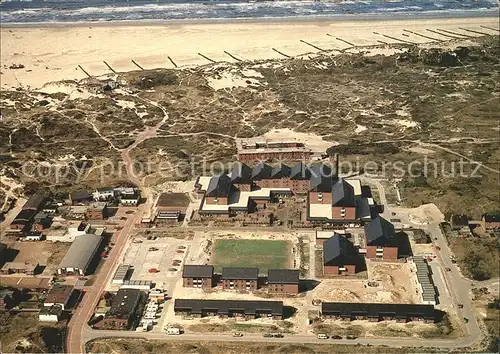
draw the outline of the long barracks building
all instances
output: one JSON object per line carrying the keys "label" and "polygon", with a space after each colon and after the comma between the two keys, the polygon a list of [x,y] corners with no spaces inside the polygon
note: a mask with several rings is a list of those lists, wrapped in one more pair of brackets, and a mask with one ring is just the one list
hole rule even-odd
{"label": "long barracks building", "polygon": [[321,315],[323,319],[339,319],[348,321],[355,320],[368,320],[374,322],[386,320],[395,320],[398,322],[421,321],[432,323],[437,320],[437,313],[432,305],[396,304],[374,303],[349,303],[327,302],[322,302]]}

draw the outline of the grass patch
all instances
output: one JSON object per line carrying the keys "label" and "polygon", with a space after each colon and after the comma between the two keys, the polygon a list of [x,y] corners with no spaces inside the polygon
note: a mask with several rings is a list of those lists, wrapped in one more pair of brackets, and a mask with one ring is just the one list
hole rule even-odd
{"label": "grass patch", "polygon": [[449,244],[453,252],[464,275],[475,280],[486,280],[498,276],[499,268],[498,241],[494,238],[470,238],[448,237]]}
{"label": "grass patch", "polygon": [[259,240],[217,240],[214,245],[213,249],[212,264],[214,264],[216,271],[220,272],[223,267],[258,267],[261,273],[265,273],[268,269],[277,268],[287,268],[289,265],[289,243],[285,241]]}

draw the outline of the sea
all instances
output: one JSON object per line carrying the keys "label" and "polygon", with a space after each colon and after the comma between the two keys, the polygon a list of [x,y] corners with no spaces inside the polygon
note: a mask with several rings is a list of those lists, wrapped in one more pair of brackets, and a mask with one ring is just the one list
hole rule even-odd
{"label": "sea", "polygon": [[117,0],[0,0],[0,20],[2,25],[17,24],[88,22],[135,21],[193,20],[197,19],[204,20],[282,18],[309,18],[314,17],[346,19],[399,18],[397,19],[414,18],[479,17],[498,15],[499,0],[339,0],[300,1],[238,0],[133,0],[129,1]]}

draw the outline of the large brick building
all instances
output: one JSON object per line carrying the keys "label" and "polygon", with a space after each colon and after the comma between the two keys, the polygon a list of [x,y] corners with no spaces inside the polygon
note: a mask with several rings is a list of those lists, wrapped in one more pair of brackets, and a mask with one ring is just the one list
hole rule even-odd
{"label": "large brick building", "polygon": [[350,241],[343,236],[338,235],[334,235],[323,243],[323,273],[326,275],[354,275],[356,272],[356,265],[359,254],[357,250]]}
{"label": "large brick building", "polygon": [[258,289],[258,276],[259,272],[258,268],[229,267],[223,267],[222,270],[222,276],[221,278],[223,289],[230,290],[242,290],[253,291]]}
{"label": "large brick building", "polygon": [[265,317],[269,317],[280,321],[283,317],[283,301],[255,301],[233,300],[209,300],[187,299],[176,299],[174,303],[174,313],[177,315],[186,315],[195,317],[218,316],[222,318],[233,317],[238,317],[247,319],[251,319]]}
{"label": "large brick building", "polygon": [[268,269],[268,292],[275,294],[299,294],[299,270],[291,269]]}
{"label": "large brick building", "polygon": [[366,257],[373,259],[396,260],[398,257],[398,247],[396,238],[394,225],[381,216],[378,216],[364,226],[364,228],[366,247]]}
{"label": "large brick building", "polygon": [[280,140],[256,139],[251,138],[237,140],[237,148],[238,152],[237,157],[239,161],[246,162],[258,161],[281,160],[308,160],[313,154],[312,149],[307,148],[304,143],[294,140]]}
{"label": "large brick building", "polygon": [[234,166],[229,175],[224,174],[211,177],[199,177],[195,185],[199,193],[203,193],[203,199],[198,213],[203,217],[210,217],[227,218],[241,214],[246,214],[265,209],[268,203],[279,200],[290,195],[307,195],[308,203],[307,220],[311,222],[348,224],[371,220],[371,199],[362,195],[362,189],[359,180],[347,180],[337,177],[336,172],[337,168],[325,163],[316,163],[308,166],[301,162],[291,167],[281,163],[274,166],[261,162],[252,168],[240,163]]}
{"label": "large brick building", "polygon": [[207,289],[212,288],[213,284],[214,267],[210,265],[184,265],[182,274],[183,282],[183,287],[191,287]]}

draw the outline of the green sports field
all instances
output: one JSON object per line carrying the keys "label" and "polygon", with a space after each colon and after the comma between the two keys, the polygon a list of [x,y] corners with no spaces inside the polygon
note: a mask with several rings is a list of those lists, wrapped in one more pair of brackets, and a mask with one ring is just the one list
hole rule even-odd
{"label": "green sports field", "polygon": [[261,240],[253,240],[242,239],[238,240],[217,240],[212,249],[212,263],[215,267],[215,271],[220,272],[223,267],[258,267],[261,273],[266,273],[268,269],[277,268],[290,268],[289,259],[291,251],[289,242],[285,241]]}

